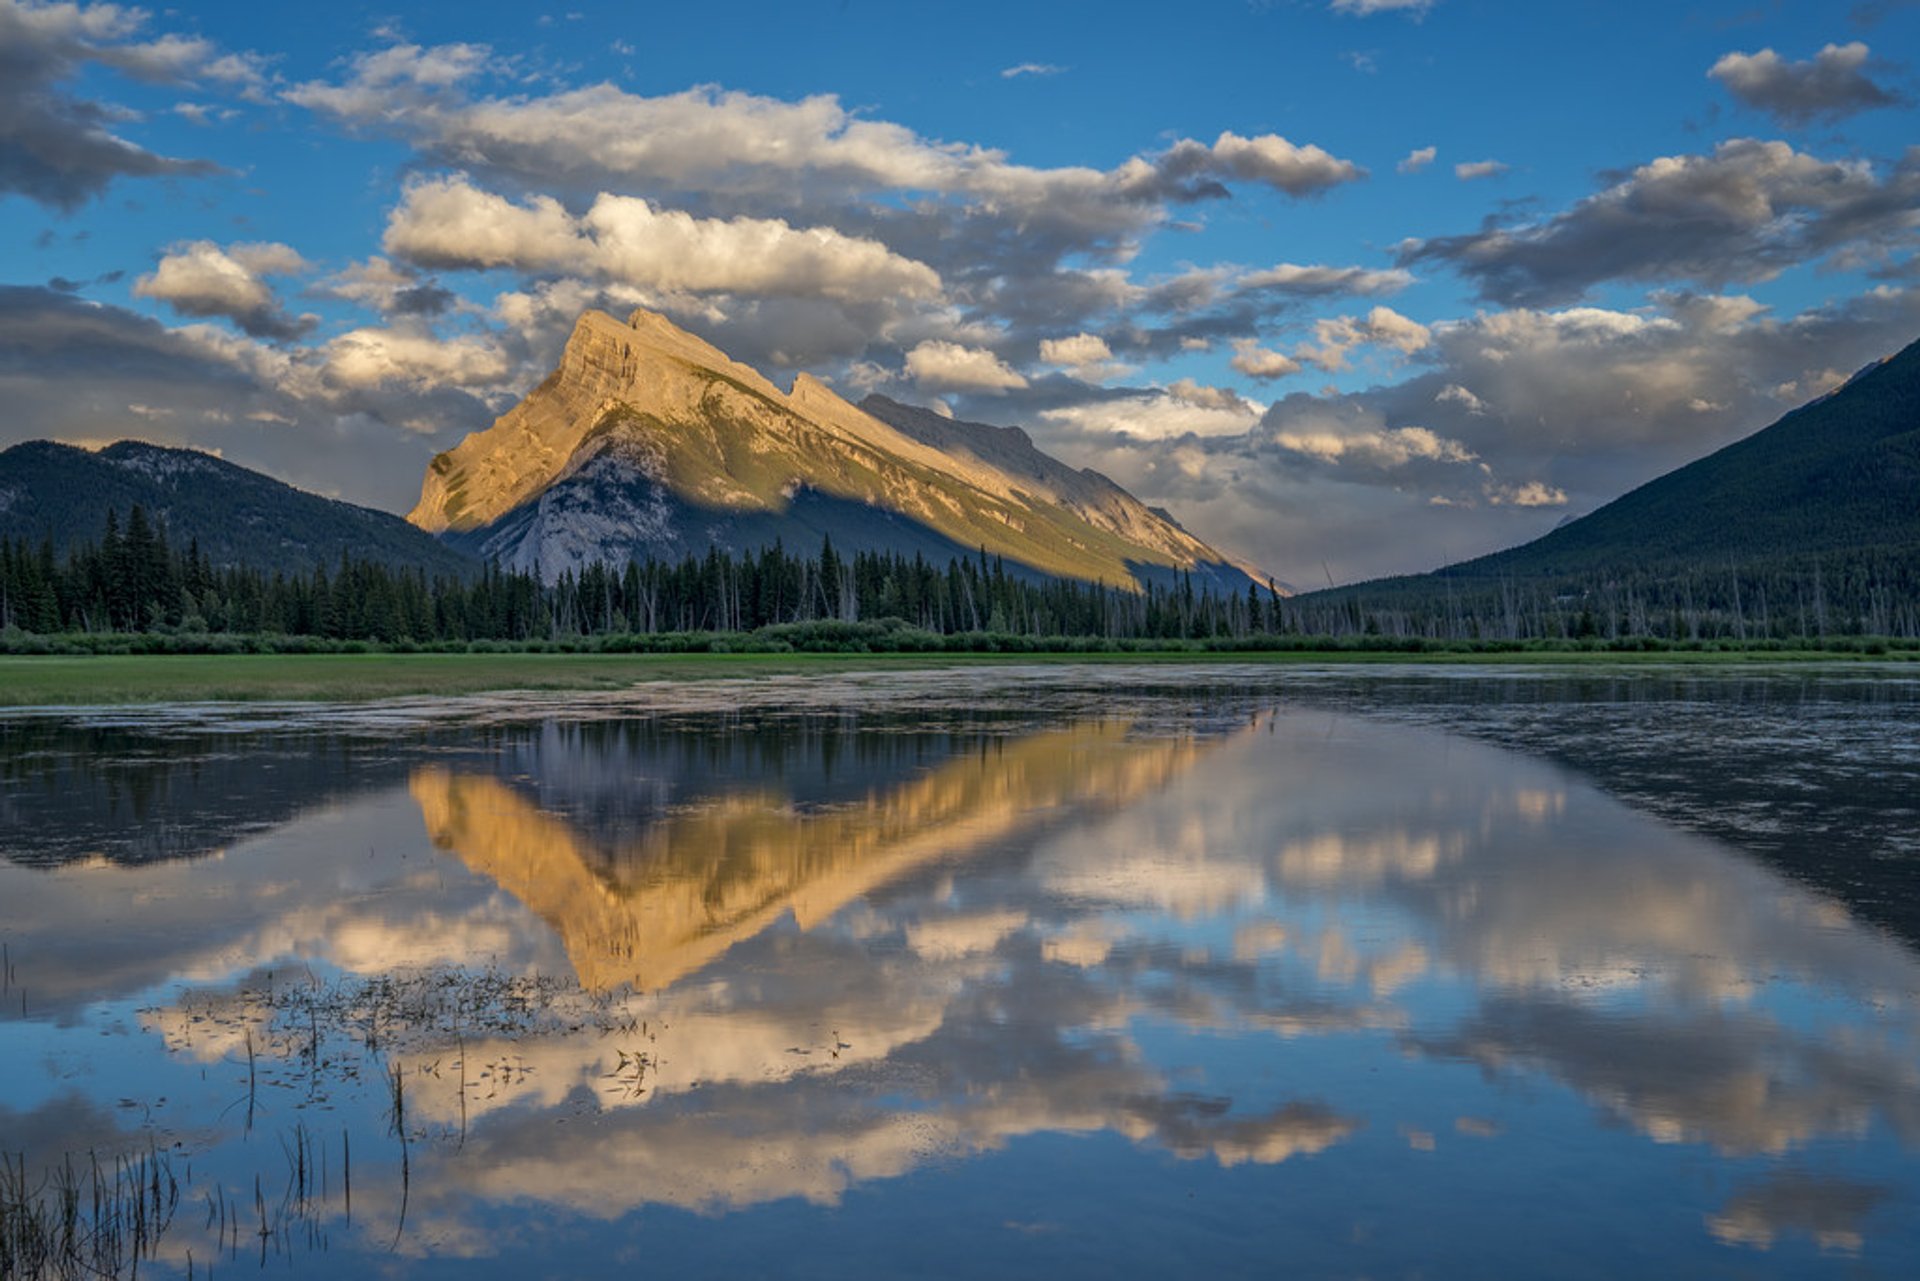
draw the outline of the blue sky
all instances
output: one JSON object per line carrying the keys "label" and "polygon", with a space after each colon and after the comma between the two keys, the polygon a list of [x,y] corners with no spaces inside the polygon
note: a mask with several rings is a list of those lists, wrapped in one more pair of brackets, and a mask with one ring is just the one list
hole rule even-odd
{"label": "blue sky", "polygon": [[1418,569],[1519,542],[1754,429],[1920,335],[1920,167],[1915,112],[1920,7],[1910,3],[1501,3],[1494,0],[1285,0],[1185,4],[580,4],[543,15],[521,6],[121,8],[0,2],[0,395],[0,440],[144,438],[211,449],[320,492],[405,511],[429,457],[489,421],[548,371],[581,309],[653,307],[782,380],[806,368],[856,398],[871,391],[1029,430],[1045,449],[1104,471],[1218,544],[1303,585]]}

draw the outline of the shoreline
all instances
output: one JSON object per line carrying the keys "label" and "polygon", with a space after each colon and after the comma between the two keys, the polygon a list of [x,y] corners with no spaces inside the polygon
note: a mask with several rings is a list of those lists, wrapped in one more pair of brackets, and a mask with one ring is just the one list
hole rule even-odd
{"label": "shoreline", "polygon": [[1899,650],[1886,654],[1825,650],[1689,649],[1642,651],[1546,649],[1504,652],[1348,650],[1136,652],[912,653],[398,653],[99,655],[0,655],[0,706],[14,708],[91,706],[178,702],[275,701],[358,702],[397,697],[450,696],[510,691],[589,693],[624,689],[648,681],[875,671],[1046,665],[1185,667],[1252,665],[1283,667],[1473,666],[1500,669],[1650,669],[1664,666],[1694,670],[1803,669],[1809,666],[1912,668],[1920,654]]}

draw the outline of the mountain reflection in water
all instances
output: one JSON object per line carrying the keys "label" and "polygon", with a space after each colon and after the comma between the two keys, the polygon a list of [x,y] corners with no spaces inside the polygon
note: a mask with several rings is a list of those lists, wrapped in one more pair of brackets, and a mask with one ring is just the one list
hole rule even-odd
{"label": "mountain reflection in water", "polygon": [[1117,807],[1158,788],[1193,764],[1200,749],[1188,740],[1130,740],[1125,723],[1091,725],[988,744],[899,785],[876,790],[863,800],[799,811],[785,792],[767,786],[725,794],[665,815],[621,840],[602,844],[491,776],[424,767],[409,782],[433,843],[500,884],[561,934],[580,982],[590,990],[668,985],[789,914],[802,930],[810,929],[859,897],[928,863],[962,854],[1074,809]]}
{"label": "mountain reflection in water", "polygon": [[[677,1271],[873,1272],[1267,1272],[1282,1257],[1304,1274],[1613,1274],[1648,1259],[1680,1272],[1796,1273],[1832,1253],[1889,1276],[1920,1265],[1920,963],[1909,948],[1731,849],[1634,812],[1563,770],[1439,731],[1259,698],[1236,710],[976,727],[931,736],[845,719],[705,774],[687,763],[735,731],[695,719],[625,735],[549,725],[412,760],[404,787],[354,794],[201,862],[42,871],[0,866],[0,938],[50,1004],[0,1026],[0,1130],[50,1158],[63,1146],[180,1141],[206,1177],[244,1188],[280,1154],[234,1110],[249,1051],[268,1061],[267,1136],[299,1123],[352,1133],[354,1220],[334,1213],[323,1255],[289,1251],[288,1265],[326,1273],[364,1250],[512,1276],[542,1258],[608,1260],[634,1249]],[[385,1080],[402,1080],[411,1145],[404,1187]],[[159,912],[166,929],[115,928]]]}

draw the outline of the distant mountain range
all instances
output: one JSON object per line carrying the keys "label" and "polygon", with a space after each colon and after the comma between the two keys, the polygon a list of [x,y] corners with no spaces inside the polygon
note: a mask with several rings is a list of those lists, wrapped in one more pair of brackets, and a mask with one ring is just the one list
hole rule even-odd
{"label": "distant mountain range", "polygon": [[1127,586],[1192,574],[1196,587],[1244,593],[1251,573],[1099,474],[1072,469],[1036,449],[1023,431],[947,420],[876,396],[857,408],[805,373],[786,391],[655,313],[637,310],[626,323],[596,311],[581,317],[554,372],[495,424],[434,459],[409,521],[460,549],[551,579],[591,562],[681,558],[717,547],[738,552],[773,543],[811,555],[828,536],[841,552],[923,553],[936,564],[983,550],[1026,572]]}
{"label": "distant mountain range", "polygon": [[0,452],[0,538],[38,543],[50,537],[58,550],[100,540],[110,509],[124,522],[136,504],[165,526],[170,543],[179,549],[194,541],[216,567],[239,565],[289,572],[336,566],[343,555],[441,574],[468,574],[479,568],[473,558],[416,529],[395,515],[318,496],[204,453],[125,440],[95,452],[47,441],[26,442]]}

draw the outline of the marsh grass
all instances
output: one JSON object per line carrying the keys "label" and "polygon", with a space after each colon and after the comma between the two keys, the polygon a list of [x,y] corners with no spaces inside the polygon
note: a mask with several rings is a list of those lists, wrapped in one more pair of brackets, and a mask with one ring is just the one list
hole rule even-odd
{"label": "marsh grass", "polygon": [[[184,1049],[212,1029],[232,1035],[227,1061],[244,1070],[242,1095],[233,1102],[243,1141],[276,1115],[270,1099],[296,1097],[295,1109],[328,1106],[339,1091],[358,1092],[377,1070],[383,1095],[374,1101],[398,1153],[399,1200],[388,1250],[398,1251],[406,1231],[416,1144],[435,1141],[459,1153],[467,1139],[467,1091],[499,1092],[527,1080],[533,1068],[512,1059],[470,1065],[470,1037],[519,1040],[584,1033],[620,1038],[641,1032],[623,994],[587,994],[574,980],[488,970],[434,969],[367,979],[285,981],[268,972],[255,983],[225,992],[182,995],[167,1032],[170,1048]],[[221,1260],[265,1267],[275,1259],[328,1251],[333,1227],[353,1224],[354,1154],[350,1126],[335,1139],[318,1134],[302,1116],[276,1132],[281,1168],[256,1172],[248,1183],[198,1178],[184,1153],[154,1146],[113,1157],[73,1154],[46,1168],[32,1168],[24,1154],[0,1154],[0,1279],[135,1278],[156,1264],[196,1277]],[[459,1127],[420,1125],[411,1095],[421,1080],[457,1083]],[[621,1048],[614,1087],[638,1095],[653,1061]],[[204,1206],[204,1220],[184,1243],[178,1213],[183,1201]],[[12,982],[11,949],[0,954],[0,981]]]}
{"label": "marsh grass", "polygon": [[103,1161],[93,1153],[80,1163],[71,1155],[47,1171],[29,1172],[24,1155],[0,1156],[0,1278],[50,1278],[137,1277],[142,1262],[156,1260],[161,1240],[172,1224],[182,1193],[169,1153],[153,1148]]}

